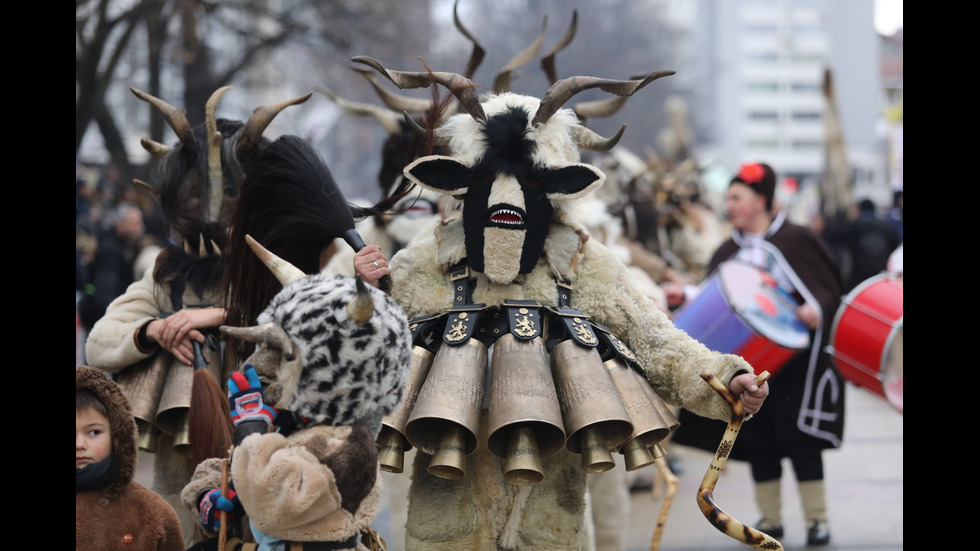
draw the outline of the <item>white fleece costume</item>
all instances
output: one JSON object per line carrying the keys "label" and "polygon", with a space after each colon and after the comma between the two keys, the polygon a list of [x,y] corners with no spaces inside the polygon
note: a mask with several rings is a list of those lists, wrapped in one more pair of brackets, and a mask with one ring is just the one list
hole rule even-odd
{"label": "white fleece costume", "polygon": [[[642,367],[642,375],[665,401],[715,419],[728,419],[731,409],[699,376],[706,370],[728,384],[737,373],[754,371],[741,357],[713,352],[673,326],[614,253],[589,236],[584,226],[572,218],[572,203],[601,185],[606,176],[597,168],[579,162],[579,148],[609,146],[615,141],[602,140],[581,125],[573,112],[560,106],[578,91],[597,87],[624,97],[671,71],[659,72],[631,82],[576,77],[555,83],[543,99],[508,93],[476,98],[475,88],[459,75],[390,71],[368,57],[353,60],[369,65],[401,87],[429,86],[432,77],[455,93],[466,113],[457,114],[437,129],[437,138],[452,154],[419,158],[404,169],[405,176],[424,188],[443,192],[462,202],[462,210],[446,218],[431,235],[416,238],[391,259],[392,281],[391,295],[410,318],[449,311],[454,307],[456,287],[450,273],[463,263],[469,268],[470,303],[496,307],[509,300],[535,301],[543,306],[560,306],[558,280],[571,284],[570,307],[608,328],[628,345]],[[413,462],[405,548],[445,551],[540,549],[578,551],[588,546],[585,519],[586,474],[580,455],[563,449],[542,459],[544,479],[533,485],[513,485],[503,480],[502,460],[486,448],[488,400],[485,393],[476,450],[466,457],[465,476],[457,479],[438,478],[426,470],[433,456],[418,450]]]}

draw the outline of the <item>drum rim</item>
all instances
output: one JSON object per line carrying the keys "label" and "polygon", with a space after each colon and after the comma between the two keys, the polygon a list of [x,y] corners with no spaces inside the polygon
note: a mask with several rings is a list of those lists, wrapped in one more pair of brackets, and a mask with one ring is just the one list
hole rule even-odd
{"label": "drum rim", "polygon": [[[884,379],[887,354],[883,352],[890,349],[899,331],[903,331],[904,314],[894,321],[880,318],[854,306],[858,310],[890,326],[890,329],[882,347],[882,352],[877,371],[871,372],[869,367],[842,353],[833,344],[839,328],[839,323],[844,313],[853,303],[853,299],[873,285],[885,280],[893,281],[904,289],[902,281],[884,272],[867,279],[856,286],[842,298],[835,315],[829,336],[829,343],[824,350],[830,355],[835,366],[840,373],[844,371],[841,367],[839,361],[848,361],[849,364],[863,373],[876,379],[880,384],[882,394],[884,394]],[[838,356],[845,356],[839,360]]]}
{"label": "drum rim", "polygon": [[[732,313],[739,318],[745,326],[758,336],[786,350],[797,351],[797,352],[805,350],[812,344],[812,340],[809,329],[800,334],[806,336],[806,343],[799,347],[790,345],[765,334],[757,328],[755,324],[745,317],[739,309],[731,306]],[[721,272],[726,265],[737,265],[746,267],[760,274],[766,274],[764,270],[742,260],[732,259],[721,263],[718,268],[719,287],[727,303],[730,305],[734,304],[729,290],[721,277]],[[788,294],[777,286],[775,288],[777,292],[785,294],[790,298]]]}

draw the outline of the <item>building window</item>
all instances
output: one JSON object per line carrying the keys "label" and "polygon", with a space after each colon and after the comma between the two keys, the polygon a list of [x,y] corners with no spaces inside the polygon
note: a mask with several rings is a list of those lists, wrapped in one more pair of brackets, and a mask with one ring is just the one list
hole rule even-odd
{"label": "building window", "polygon": [[747,113],[747,117],[750,121],[755,122],[777,122],[779,117],[777,112],[773,111],[751,111]]}
{"label": "building window", "polygon": [[822,113],[815,111],[796,111],[791,114],[791,119],[795,122],[813,122],[818,121],[822,119]]}

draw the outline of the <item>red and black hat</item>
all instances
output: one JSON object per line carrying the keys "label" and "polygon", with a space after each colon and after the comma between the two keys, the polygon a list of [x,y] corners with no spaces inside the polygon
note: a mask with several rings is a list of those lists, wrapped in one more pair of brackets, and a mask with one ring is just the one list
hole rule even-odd
{"label": "red and black hat", "polygon": [[730,184],[739,183],[746,185],[757,193],[766,198],[766,209],[771,211],[775,192],[776,177],[773,170],[769,165],[762,163],[752,162],[742,164],[739,171],[731,180]]}

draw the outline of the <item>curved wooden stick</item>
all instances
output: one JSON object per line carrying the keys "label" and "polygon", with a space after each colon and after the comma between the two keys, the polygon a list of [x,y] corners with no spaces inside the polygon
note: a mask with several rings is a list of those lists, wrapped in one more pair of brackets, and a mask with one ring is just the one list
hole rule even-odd
{"label": "curved wooden stick", "polygon": [[[783,550],[780,542],[771,536],[744,524],[722,511],[714,502],[713,492],[719,477],[725,466],[745,416],[745,411],[741,402],[727,387],[712,374],[705,372],[700,375],[711,387],[723,397],[732,409],[732,416],[714,457],[702,481],[697,494],[697,502],[706,519],[720,531],[733,538],[757,549],[772,550]],[[756,385],[762,385],[769,377],[769,371],[765,371],[756,378]]]}
{"label": "curved wooden stick", "polygon": [[655,453],[656,457],[655,462],[661,475],[664,479],[667,486],[665,492],[664,501],[661,507],[659,516],[655,531],[651,542],[650,551],[658,551],[660,546],[660,542],[673,497],[677,491],[678,481],[676,477],[672,472],[669,467],[666,460],[666,455],[660,443],[656,444],[659,453]]}

